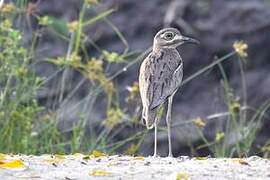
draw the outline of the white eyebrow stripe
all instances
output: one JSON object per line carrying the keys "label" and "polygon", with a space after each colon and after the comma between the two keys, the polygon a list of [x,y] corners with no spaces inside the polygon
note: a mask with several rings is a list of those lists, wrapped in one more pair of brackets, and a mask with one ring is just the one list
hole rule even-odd
{"label": "white eyebrow stripe", "polygon": [[177,34],[171,31],[168,32],[164,32],[163,35],[162,33],[160,37],[164,38],[165,34],[170,33],[174,34],[173,35],[173,39],[176,35]]}

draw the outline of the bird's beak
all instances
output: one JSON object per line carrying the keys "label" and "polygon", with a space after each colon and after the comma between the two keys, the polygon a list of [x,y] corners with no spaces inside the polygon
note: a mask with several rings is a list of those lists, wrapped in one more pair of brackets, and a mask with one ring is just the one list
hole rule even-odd
{"label": "bird's beak", "polygon": [[182,41],[189,43],[199,44],[201,43],[197,40],[189,37],[182,36],[182,39],[181,37]]}

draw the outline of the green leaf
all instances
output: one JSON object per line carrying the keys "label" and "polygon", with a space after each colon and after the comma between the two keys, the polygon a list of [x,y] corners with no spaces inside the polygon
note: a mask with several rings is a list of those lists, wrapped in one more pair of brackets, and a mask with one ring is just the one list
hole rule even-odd
{"label": "green leaf", "polygon": [[60,19],[54,18],[56,17],[48,16],[42,16],[44,17],[39,17],[38,20],[40,25],[45,25],[53,29],[54,32],[58,35],[63,38],[67,38],[69,34],[68,27],[66,22]]}

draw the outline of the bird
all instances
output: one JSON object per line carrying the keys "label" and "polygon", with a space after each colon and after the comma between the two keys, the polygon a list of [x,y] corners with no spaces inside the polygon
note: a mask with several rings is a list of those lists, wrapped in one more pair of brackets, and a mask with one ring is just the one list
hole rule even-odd
{"label": "bird", "polygon": [[157,139],[158,117],[158,110],[164,103],[168,102],[166,118],[168,138],[168,157],[173,157],[172,151],[171,132],[171,115],[173,99],[174,96],[181,84],[183,76],[183,62],[181,56],[176,48],[181,45],[188,42],[191,43],[199,44],[198,40],[182,35],[179,30],[175,28],[170,27],[159,30],[154,37],[153,43],[152,50],[144,60],[141,64],[139,71],[139,90],[142,102],[142,120],[144,125],[149,129],[155,128],[154,139],[154,152],[153,156],[156,157],[157,155]]}

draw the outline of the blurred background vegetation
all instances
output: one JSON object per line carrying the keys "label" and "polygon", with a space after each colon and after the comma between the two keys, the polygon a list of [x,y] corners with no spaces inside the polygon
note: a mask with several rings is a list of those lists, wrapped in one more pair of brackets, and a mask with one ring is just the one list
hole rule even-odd
{"label": "blurred background vegetation", "polygon": [[[141,105],[137,81],[139,64],[151,49],[153,36],[162,27],[171,26],[179,28],[183,33],[201,40],[201,46],[184,46],[179,48],[184,60],[185,68],[185,76],[182,88],[176,95],[173,112],[173,150],[175,155],[207,156],[226,157],[256,155],[269,157],[270,147],[269,116],[268,111],[270,104],[269,50],[270,40],[270,1],[250,0],[246,1],[208,0],[135,1],[125,0],[61,0],[57,1],[45,0],[6,0],[0,2],[0,152],[33,154],[90,152],[94,150],[100,150],[111,154],[115,153],[152,155],[153,146],[153,132],[148,130],[140,123]],[[167,156],[167,142],[165,122],[161,119],[159,133],[159,154]]]}

